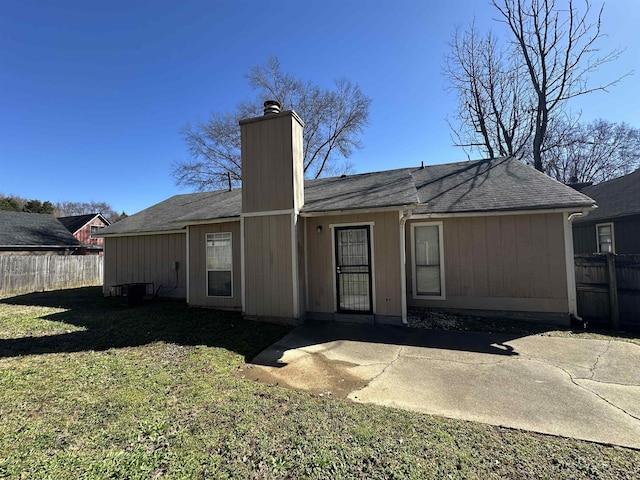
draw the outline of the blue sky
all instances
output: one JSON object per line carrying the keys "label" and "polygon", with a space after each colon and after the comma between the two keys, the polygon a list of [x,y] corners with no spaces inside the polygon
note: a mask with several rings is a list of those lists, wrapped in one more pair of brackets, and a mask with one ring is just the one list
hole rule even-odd
{"label": "blue sky", "polygon": [[[363,138],[364,148],[351,157],[356,172],[465,160],[464,151],[453,146],[446,118],[454,113],[455,97],[446,91],[441,69],[455,25],[467,25],[474,17],[479,27],[501,28],[490,19],[497,16],[485,0],[413,1],[264,1],[113,1],[105,2],[4,0],[0,7],[0,193],[53,201],[107,201],[115,210],[134,213],[177,193],[187,193],[175,186],[169,172],[173,161],[188,158],[179,130],[185,123],[206,119],[211,111],[227,111],[252,94],[244,76],[250,66],[263,63],[270,54],[279,57],[284,70],[327,87],[338,77],[348,77],[373,99],[369,125]],[[637,70],[608,93],[597,93],[571,104],[586,119],[603,118],[640,127],[640,105],[638,84],[640,43],[637,27],[640,20],[640,3],[636,0],[611,0],[605,7],[603,30],[609,35],[601,44],[602,49],[627,48],[621,58],[592,77],[595,82]]]}

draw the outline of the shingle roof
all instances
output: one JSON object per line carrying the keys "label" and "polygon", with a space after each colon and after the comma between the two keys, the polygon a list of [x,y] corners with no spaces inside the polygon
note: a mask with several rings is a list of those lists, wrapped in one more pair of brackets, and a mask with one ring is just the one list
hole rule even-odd
{"label": "shingle roof", "polygon": [[[590,198],[514,159],[502,158],[499,159],[472,161],[394,170],[305,181],[305,203],[301,211],[308,214],[335,211],[343,211],[392,207],[413,206],[416,213],[450,213],[581,208],[593,206],[594,202]],[[236,217],[241,214],[241,189],[230,191],[219,191],[175,196],[102,230],[101,235],[174,230],[180,227],[175,222],[193,222]]]}
{"label": "shingle roof", "polygon": [[184,217],[191,218],[195,221],[200,220],[240,216],[241,209],[241,189],[176,195],[133,215],[127,217],[101,230],[99,236],[114,234],[173,231],[185,228],[171,223]]}
{"label": "shingle roof", "polygon": [[419,203],[418,193],[410,169],[395,170],[337,177],[333,177],[306,181],[304,186],[305,202],[301,212],[320,212],[359,209],[363,209],[412,205]]}
{"label": "shingle roof", "polygon": [[592,198],[596,201],[598,208],[585,217],[576,220],[576,223],[582,223],[640,214],[640,168],[633,173],[582,189],[582,193]]}
{"label": "shingle roof", "polygon": [[99,213],[95,213],[91,214],[88,214],[62,217],[58,217],[58,220],[73,234],[83,227],[85,225],[96,217]]}
{"label": "shingle roof", "polygon": [[13,246],[22,247],[78,247],[79,243],[67,229],[53,215],[4,211],[0,211],[0,246],[5,247]]}
{"label": "shingle roof", "polygon": [[420,197],[420,202],[427,205],[415,211],[419,213],[451,213],[570,208],[582,208],[592,206],[594,202],[588,197],[513,158],[503,158],[435,165],[411,171]]}

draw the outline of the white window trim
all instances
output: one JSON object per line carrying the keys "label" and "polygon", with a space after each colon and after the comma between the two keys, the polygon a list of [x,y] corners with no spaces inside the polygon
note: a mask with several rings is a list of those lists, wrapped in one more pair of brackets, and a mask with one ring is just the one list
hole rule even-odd
{"label": "white window trim", "polygon": [[90,238],[97,238],[93,236],[96,235],[101,229],[105,228],[105,225],[90,225]]}
{"label": "white window trim", "polygon": [[[443,222],[420,222],[411,224],[411,231],[412,277],[412,295],[413,299],[432,300],[446,300],[444,253],[443,232]],[[438,226],[440,266],[440,283],[441,295],[417,295],[416,259],[416,252],[415,231],[416,227],[422,227],[425,226]]]}
{"label": "white window trim", "polygon": [[[233,263],[233,233],[229,231],[230,232],[211,232],[205,233],[205,294],[207,298],[233,298],[234,292],[234,286]],[[210,269],[206,267],[206,262],[207,256],[206,252],[207,244],[207,237],[210,235],[219,234],[222,233],[228,233],[231,239],[231,267],[229,270],[225,269]],[[231,275],[231,293],[229,296],[213,295],[209,295],[208,282],[208,271],[230,271]]]}
{"label": "white window trim", "polygon": [[[612,250],[611,253],[616,254],[615,242],[615,238],[614,223],[612,222],[606,222],[604,223],[596,224],[595,228],[597,253],[603,253],[600,249],[600,244],[599,227],[610,226],[611,232],[611,246]],[[603,252],[606,253],[608,252]]]}

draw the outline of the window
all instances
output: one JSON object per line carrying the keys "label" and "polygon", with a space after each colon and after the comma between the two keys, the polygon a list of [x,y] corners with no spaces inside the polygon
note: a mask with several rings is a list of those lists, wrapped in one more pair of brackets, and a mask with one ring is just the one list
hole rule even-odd
{"label": "window", "polygon": [[207,281],[207,295],[214,297],[232,297],[232,237],[230,232],[206,234],[206,259]]}
{"label": "window", "polygon": [[604,224],[600,224],[596,225],[597,247],[597,253],[615,253],[614,242],[614,232],[613,223],[608,223]]}
{"label": "window", "polygon": [[100,229],[104,228],[104,226],[100,225],[90,225],[90,236],[93,236],[93,234],[98,233]]}
{"label": "window", "polygon": [[412,252],[413,262],[412,266],[413,290],[414,298],[445,299],[444,282],[444,271],[443,266],[444,260],[442,244],[442,221],[432,223],[424,223],[412,224]]}

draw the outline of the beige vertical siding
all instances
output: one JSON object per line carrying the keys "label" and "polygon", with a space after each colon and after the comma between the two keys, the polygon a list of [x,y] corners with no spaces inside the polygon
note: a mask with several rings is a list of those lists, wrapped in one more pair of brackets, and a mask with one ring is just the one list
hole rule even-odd
{"label": "beige vertical siding", "polygon": [[445,286],[446,300],[413,299],[411,243],[411,224],[423,221],[413,220],[407,223],[406,245],[407,249],[407,293],[409,305],[447,308],[505,310],[529,312],[568,312],[566,268],[564,248],[563,215],[559,213],[546,214],[462,217],[443,219]]}
{"label": "beige vertical siding", "polygon": [[[329,225],[338,224],[346,226],[363,222],[373,222],[372,231],[372,265],[374,276],[374,314],[397,317],[401,315],[400,254],[399,225],[399,212],[394,212],[314,217],[306,218],[308,281],[308,293],[309,303],[307,307],[308,312],[329,313],[335,312],[335,277],[332,229]],[[318,233],[318,226],[322,226],[322,230]]]}
{"label": "beige vertical siding", "polygon": [[279,215],[245,217],[245,281],[246,297],[245,314],[253,316],[277,318],[292,320],[294,316],[294,281],[292,273],[292,243],[291,214]]}
{"label": "beige vertical siding", "polygon": [[303,202],[302,141],[302,127],[298,121],[290,112],[282,115],[262,117],[241,122],[243,179],[242,198],[243,212],[255,212],[283,210],[301,206]]}
{"label": "beige vertical siding", "polygon": [[[104,292],[108,294],[112,285],[137,282],[153,282],[157,291],[159,287],[159,295],[168,297],[181,298],[186,298],[186,247],[185,234],[177,233],[173,234],[143,235],[136,236],[108,237],[104,238]],[[175,262],[178,262],[178,271],[175,270]]]}
{"label": "beige vertical siding", "polygon": [[[189,299],[190,305],[237,309],[241,309],[241,265],[240,254],[241,250],[240,221],[235,222],[190,226],[188,235],[189,241],[189,260],[190,264],[189,277],[189,286],[190,292]],[[231,298],[215,297],[207,297],[206,261],[206,234],[211,233],[220,233],[222,232],[231,232],[232,240],[232,271],[233,281]]]}

